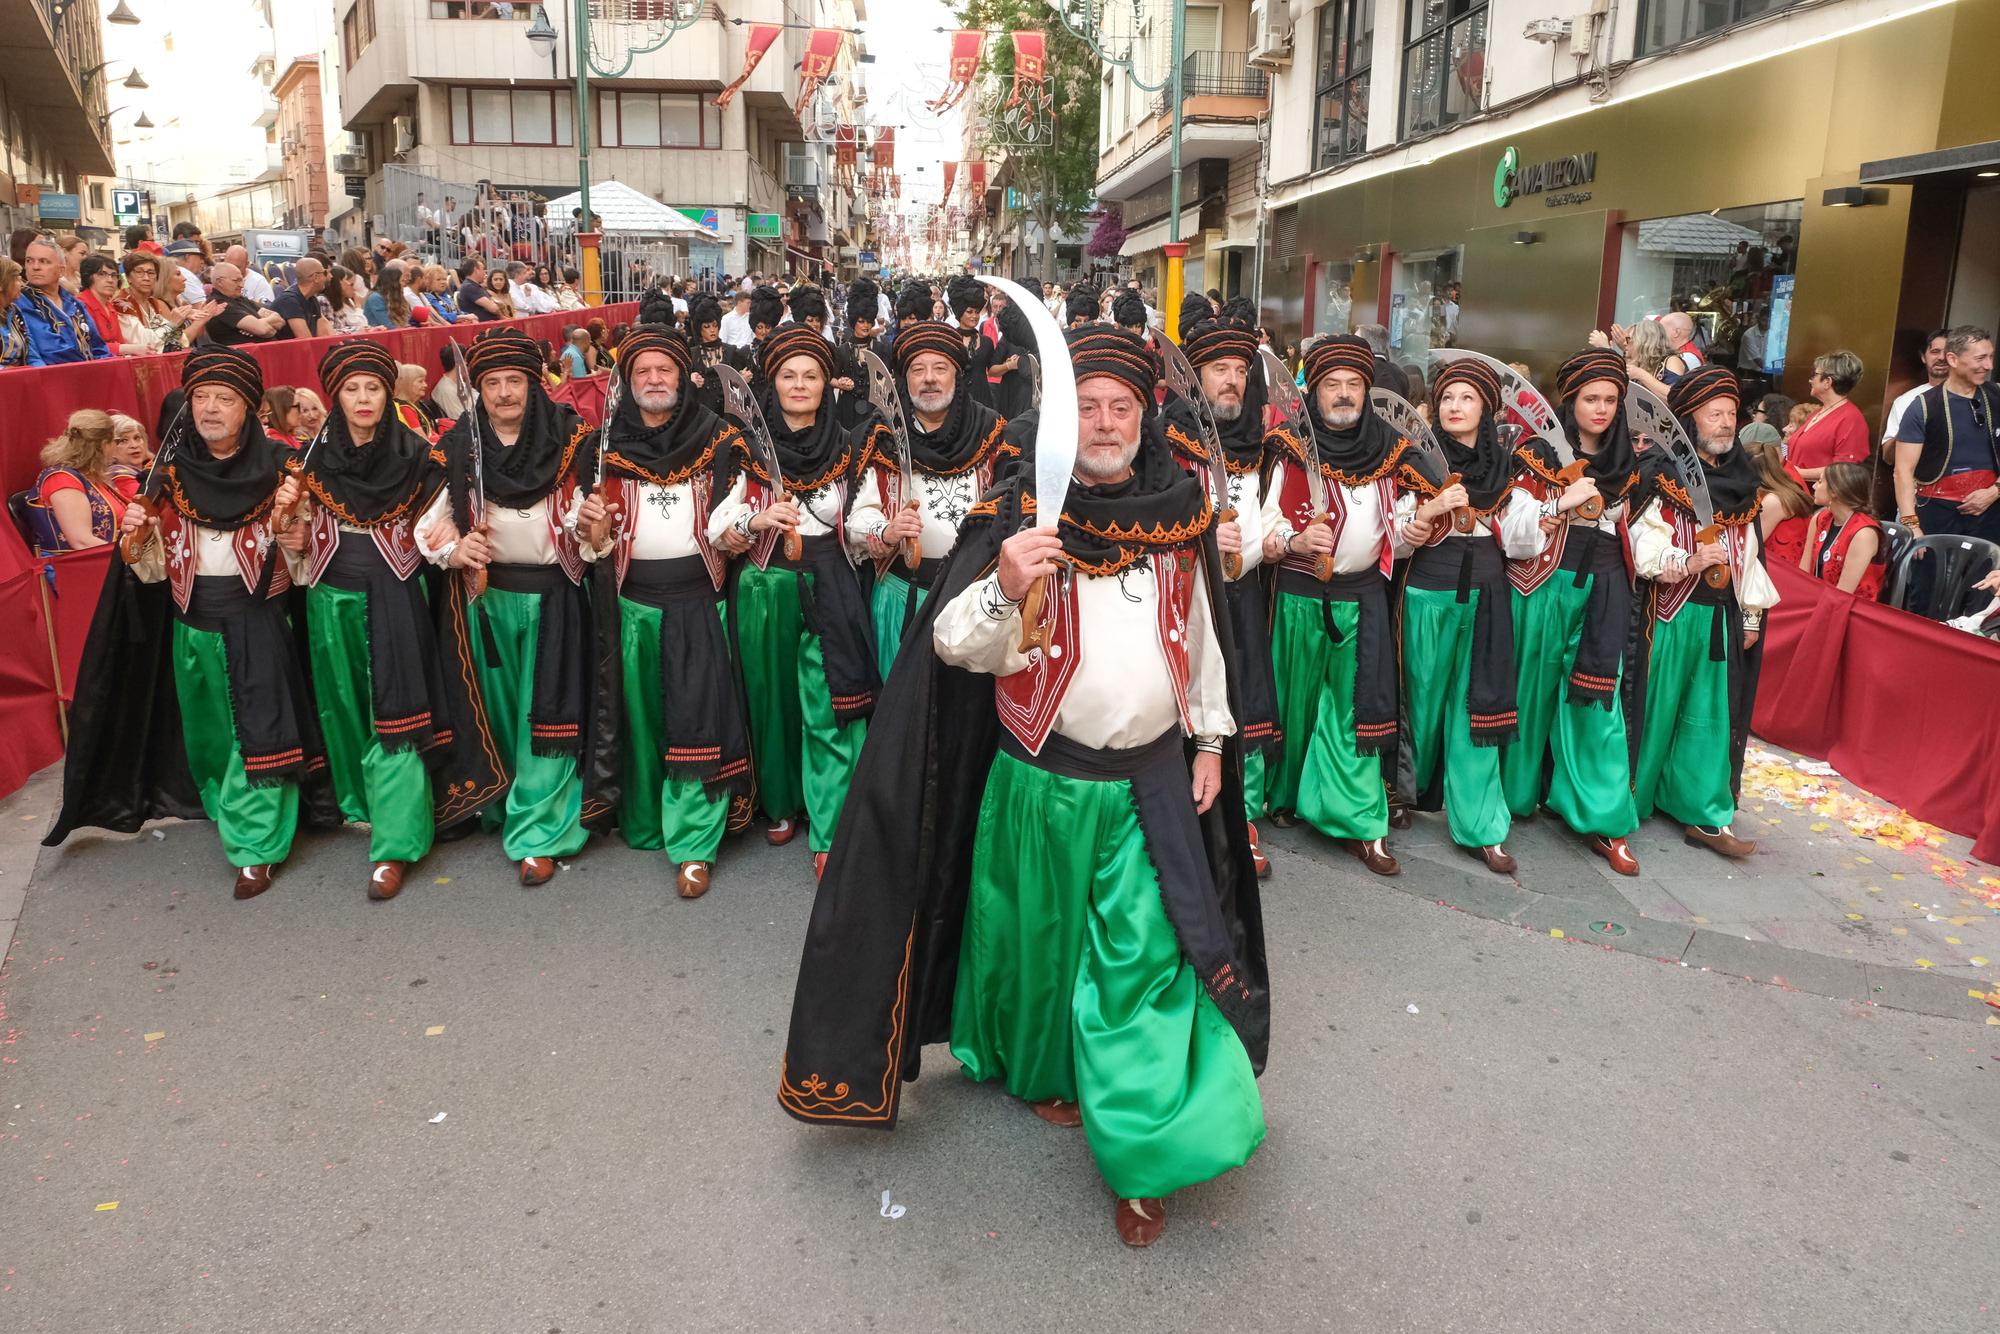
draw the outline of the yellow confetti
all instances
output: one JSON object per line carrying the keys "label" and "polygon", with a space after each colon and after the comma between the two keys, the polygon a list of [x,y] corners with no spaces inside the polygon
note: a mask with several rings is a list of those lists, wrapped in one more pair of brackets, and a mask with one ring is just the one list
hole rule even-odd
{"label": "yellow confetti", "polygon": [[1975,919],[1971,917],[1962,915],[1949,918],[1950,924],[1957,927],[1961,927],[1971,924]]}
{"label": "yellow confetti", "polygon": [[1828,822],[1823,821],[1814,823],[1810,827],[1810,832],[1820,833],[1825,832],[1832,827]]}
{"label": "yellow confetti", "polygon": [[2000,1017],[1992,1016],[1988,1016],[1985,1021],[1988,1026],[2000,1026]]}
{"label": "yellow confetti", "polygon": [[1904,936],[1908,934],[1908,928],[1899,926],[1890,928],[1893,935]]}
{"label": "yellow confetti", "polygon": [[1983,967],[1987,965],[1989,961],[1985,957],[1974,956],[1970,961],[1971,965],[1977,967]]}
{"label": "yellow confetti", "polygon": [[1863,915],[1851,912],[1844,915],[1851,921],[1859,921],[1864,920]]}
{"label": "yellow confetti", "polygon": [[1891,878],[1896,881],[1903,881],[1906,877],[1901,873],[1892,873]]}
{"label": "yellow confetti", "polygon": [[1559,939],[1566,938],[1566,934],[1561,928],[1553,928],[1550,932],[1551,937]]}
{"label": "yellow confetti", "polygon": [[1869,865],[1873,864],[1872,859],[1864,855],[1857,855],[1856,860],[1859,864]]}
{"label": "yellow confetti", "polygon": [[1968,990],[1968,997],[1976,1000],[1987,1001],[1987,993],[1977,990]]}
{"label": "yellow confetti", "polygon": [[95,1212],[105,1212],[116,1211],[119,1207],[120,1202],[115,1200],[109,1202],[101,1203],[95,1207]]}
{"label": "yellow confetti", "polygon": [[1781,820],[1774,818],[1767,818],[1765,821],[1766,824],[1772,826],[1777,826],[1781,824]]}
{"label": "yellow confetti", "polygon": [[445,876],[440,876],[434,878],[434,883],[440,885],[451,883],[451,877]]}
{"label": "yellow confetti", "polygon": [[1883,892],[1879,886],[1868,886],[1866,892],[1873,894],[1879,894]]}
{"label": "yellow confetti", "polygon": [[1931,960],[1919,958],[1915,960],[1916,967],[1925,968],[1930,968],[1934,966]]}
{"label": "yellow confetti", "polygon": [[1956,945],[1962,944],[1961,938],[1955,937],[1949,937],[1945,937],[1945,943]]}
{"label": "yellow confetti", "polygon": [[163,1031],[157,1031],[143,1034],[145,1042],[153,1042],[163,1039],[167,1034]]}
{"label": "yellow confetti", "polygon": [[1993,876],[1981,876],[1980,883],[1985,886],[1990,887],[2000,888],[2000,879]]}
{"label": "yellow confetti", "polygon": [[445,1025],[429,1026],[425,1031],[425,1037],[433,1037],[442,1035],[445,1031]]}

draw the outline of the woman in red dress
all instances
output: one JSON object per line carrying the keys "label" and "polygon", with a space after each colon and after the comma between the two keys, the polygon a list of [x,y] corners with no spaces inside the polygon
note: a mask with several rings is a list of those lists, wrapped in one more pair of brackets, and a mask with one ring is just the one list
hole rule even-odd
{"label": "woman in red dress", "polygon": [[1760,479],[1759,554],[1767,564],[1798,565],[1804,551],[1808,522],[1813,508],[1808,485],[1791,464],[1783,460],[1776,428],[1754,422],[1743,430],[1738,439],[1758,469]]}
{"label": "woman in red dress", "polygon": [[1816,357],[1808,391],[1819,406],[1788,439],[1788,459],[1810,485],[1831,462],[1867,463],[1872,455],[1870,432],[1863,413],[1848,398],[1864,371],[1860,358],[1851,352],[1839,350]]}
{"label": "woman in red dress", "polygon": [[1878,599],[1886,570],[1886,548],[1880,523],[1867,511],[1872,475],[1865,465],[1853,463],[1830,463],[1814,485],[1814,499],[1825,506],[1813,519],[1799,566],[1808,573],[1864,599]]}

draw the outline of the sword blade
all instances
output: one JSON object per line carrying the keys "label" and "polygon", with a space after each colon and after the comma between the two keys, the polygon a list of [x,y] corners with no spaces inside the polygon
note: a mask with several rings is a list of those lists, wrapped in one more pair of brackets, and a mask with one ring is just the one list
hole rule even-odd
{"label": "sword blade", "polygon": [[1279,412],[1287,429],[1301,442],[1309,466],[1304,467],[1310,499],[1316,515],[1329,512],[1325,477],[1317,465],[1316,446],[1308,419],[1304,400],[1289,370],[1270,348],[1260,348],[1260,361],[1265,373],[1270,402]]}
{"label": "sword blade", "polygon": [[1197,428],[1207,459],[1215,505],[1218,510],[1230,508],[1230,496],[1227,469],[1223,460],[1219,432],[1213,416],[1213,409],[1195,371],[1180,348],[1170,340],[1161,340],[1160,348],[1169,386],[1190,404],[1196,418]]}
{"label": "sword blade", "polygon": [[1035,445],[1035,497],[1037,509],[1035,526],[1052,529],[1058,524],[1074,469],[1078,440],[1079,415],[1074,371],[1063,330],[1041,301],[1010,280],[981,274],[976,280],[1003,293],[1020,308],[1034,333],[1037,350],[1047,371]]}
{"label": "sword blade", "polygon": [[1628,386],[1624,399],[1628,427],[1638,440],[1656,445],[1673,466],[1687,492],[1699,526],[1705,529],[1714,526],[1713,508],[1699,451],[1665,402],[1643,385],[1635,382]]}
{"label": "sword blade", "polygon": [[1382,387],[1371,387],[1370,402],[1373,410],[1404,438],[1414,445],[1420,470],[1433,485],[1441,486],[1451,471],[1448,461],[1430,427],[1413,404],[1392,390]]}
{"label": "sword blade", "polygon": [[1564,466],[1576,462],[1575,451],[1562,428],[1559,415],[1543,394],[1510,366],[1488,355],[1464,349],[1433,349],[1429,355],[1433,369],[1460,359],[1476,360],[1493,371],[1499,380],[1503,406],[1511,410],[1527,430],[1548,445]]}
{"label": "sword blade", "polygon": [[877,354],[870,350],[861,350],[859,356],[868,376],[867,394],[869,401],[882,415],[891,432],[896,447],[901,494],[896,498],[899,505],[915,495],[915,480],[907,424],[900,393],[894,375]]}
{"label": "sword blade", "polygon": [[723,388],[725,412],[734,417],[742,424],[747,443],[760,464],[767,470],[774,496],[781,497],[784,489],[783,478],[768,427],[753,392],[739,370],[728,365],[718,365],[715,369]]}

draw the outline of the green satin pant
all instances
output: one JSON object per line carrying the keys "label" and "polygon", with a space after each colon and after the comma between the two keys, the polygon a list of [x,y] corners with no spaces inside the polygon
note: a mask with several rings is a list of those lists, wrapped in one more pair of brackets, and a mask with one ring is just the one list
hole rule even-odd
{"label": "green satin pant", "polygon": [[1428,790],[1442,765],[1444,808],[1450,835],[1461,846],[1478,848],[1504,843],[1512,823],[1501,785],[1500,748],[1473,744],[1467,703],[1475,618],[1482,591],[1474,588],[1462,604],[1453,590],[1405,589],[1403,646],[1404,688],[1414,766],[1414,780],[1419,793]]}
{"label": "green satin pant", "polygon": [[[511,767],[512,780],[502,810],[490,807],[482,813],[482,828],[501,830],[504,855],[517,861],[532,857],[567,857],[581,850],[588,835],[581,823],[582,785],[575,756],[538,754],[532,746],[530,720],[541,595],[490,588],[472,603],[471,639],[494,742]],[[489,635],[498,657],[488,657]]]}
{"label": "green satin pant", "polygon": [[431,850],[435,831],[430,773],[422,755],[413,748],[392,752],[384,749],[375,730],[367,618],[368,593],[319,583],[307,591],[308,638],[317,711],[339,809],[348,822],[370,824],[369,860],[417,862]]}
{"label": "green satin pant", "polygon": [[1580,645],[1592,576],[1578,589],[1573,571],[1557,569],[1530,595],[1511,590],[1517,663],[1518,740],[1501,751],[1502,782],[1508,808],[1514,817],[1530,816],[1541,799],[1545,757],[1550,761],[1547,806],[1576,833],[1621,839],[1637,828],[1622,704],[1615,691],[1608,706],[1568,702],[1566,685]]}
{"label": "green satin pant", "polygon": [[1275,598],[1273,646],[1282,752],[1268,779],[1268,803],[1273,810],[1290,810],[1329,837],[1371,840],[1383,837],[1388,829],[1387,797],[1379,757],[1361,754],[1356,747],[1354,696],[1359,606],[1352,602],[1332,601],[1326,605],[1342,641],[1336,644],[1327,635],[1319,600],[1281,592]]}
{"label": "green satin pant", "polygon": [[[622,788],[620,824],[629,847],[642,850],[664,850],[672,862],[715,862],[725,832],[729,805],[726,797],[711,798],[700,782],[668,774],[663,759],[660,629],[662,613],[659,608],[621,597],[621,649],[623,664],[624,727],[621,734]],[[718,600],[717,616],[725,614]]]}
{"label": "green satin pant", "polygon": [[1636,813],[1643,818],[1658,810],[1685,825],[1728,826],[1734,819],[1728,665],[1709,656],[1714,620],[1720,608],[1690,602],[1670,621],[1658,621],[1653,628],[1645,717],[1635,779]]}
{"label": "green satin pant", "polygon": [[190,774],[198,790],[204,812],[216,827],[229,864],[236,868],[282,863],[289,854],[297,825],[298,790],[295,782],[254,786],[246,776],[236,739],[223,635],[198,629],[177,620],[173,626],[172,657],[181,725]]}
{"label": "green satin pant", "polygon": [[952,1016],[951,1050],[974,1080],[1001,1080],[1009,1093],[1027,1100],[1059,1098],[1078,1103],[1093,1157],[1106,1182],[1119,1198],[1157,1198],[1247,1162],[1264,1137],[1265,1125],[1254,1074],[1243,1045],[1185,962],[1166,913],[1127,781],[1092,782],[1054,775],[1002,753],[993,762],[982,803]]}
{"label": "green satin pant", "polygon": [[736,598],[739,649],[749,711],[750,737],[762,810],[773,820],[807,816],[809,848],[815,852],[829,851],[839,815],[867,732],[865,720],[842,724],[834,718],[819,637],[806,628],[799,597],[797,571],[779,568],[760,570],[747,565],[740,572]]}
{"label": "green satin pant", "polygon": [[893,570],[878,576],[871,595],[871,610],[876,639],[880,677],[886,682],[896,659],[908,617],[923,606],[930,590],[917,588],[914,604],[910,600],[911,584]]}

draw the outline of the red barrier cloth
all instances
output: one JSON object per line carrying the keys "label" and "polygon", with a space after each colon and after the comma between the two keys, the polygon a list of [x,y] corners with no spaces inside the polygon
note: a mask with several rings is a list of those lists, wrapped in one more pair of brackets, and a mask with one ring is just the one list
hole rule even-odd
{"label": "red barrier cloth", "polygon": [[602,414],[608,394],[609,372],[601,372],[591,376],[565,380],[561,385],[549,391],[552,400],[572,406],[594,428],[602,425]]}
{"label": "red barrier cloth", "polygon": [[2000,718],[1992,704],[2000,695],[2000,644],[1876,602],[1858,599],[1798,570],[1773,564],[1768,570],[1783,599],[1767,618],[1764,657],[1752,725],[1757,735],[1803,754],[1825,760],[1853,783],[1931,824],[1974,839],[1974,856],[2000,865]]}
{"label": "red barrier cloth", "polygon": [[39,770],[61,758],[63,750],[56,696],[56,684],[43,596],[42,571],[11,523],[0,530],[0,623],[8,627],[7,648],[0,652],[0,796],[13,793]]}
{"label": "red barrier cloth", "polygon": [[[152,435],[163,398],[179,385],[184,353],[0,371],[0,485],[8,495],[31,486],[41,470],[40,451],[49,440],[63,433],[70,412],[87,406],[125,413],[142,422]],[[359,336],[383,343],[399,361],[424,366],[434,383],[444,374],[437,352],[447,339],[465,343],[492,323],[392,330],[372,329]],[[317,365],[332,339],[286,341],[246,348],[261,364],[267,387],[288,386],[319,389]],[[637,320],[637,303],[625,303],[507,321],[534,337],[560,345],[564,327],[601,317],[610,326]]]}
{"label": "red barrier cloth", "polygon": [[60,697],[65,703],[73,701],[75,684],[86,640],[111,560],[115,558],[117,547],[109,545],[71,553],[63,553],[47,558],[44,564],[53,573],[47,605],[55,636],[56,654],[60,669]]}

